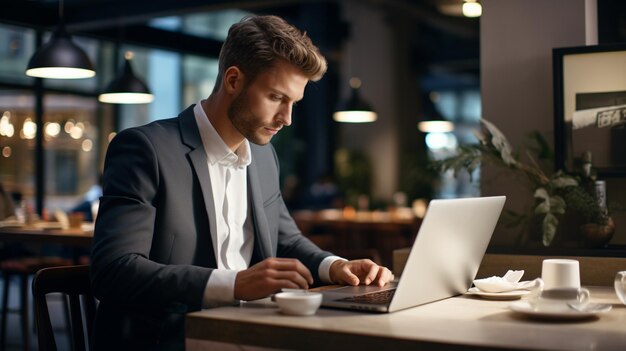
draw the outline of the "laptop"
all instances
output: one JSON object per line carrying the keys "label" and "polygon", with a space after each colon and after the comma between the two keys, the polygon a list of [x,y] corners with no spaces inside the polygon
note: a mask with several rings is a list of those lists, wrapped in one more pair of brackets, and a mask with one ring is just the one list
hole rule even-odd
{"label": "laptop", "polygon": [[382,287],[374,286],[346,286],[323,291],[323,307],[337,308],[377,312],[392,312],[428,303],[464,293],[470,288],[477,272],[505,202],[506,196],[431,200],[428,208],[406,262],[401,278]]}

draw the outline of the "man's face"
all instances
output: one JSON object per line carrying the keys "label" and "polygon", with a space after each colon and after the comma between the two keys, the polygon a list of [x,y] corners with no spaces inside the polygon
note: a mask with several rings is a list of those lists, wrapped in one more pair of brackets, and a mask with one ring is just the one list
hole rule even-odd
{"label": "man's face", "polygon": [[278,61],[272,68],[258,75],[252,83],[248,83],[232,102],[228,110],[228,116],[232,124],[246,139],[255,144],[264,145],[270,142],[272,137],[283,127],[291,125],[291,116],[294,103],[302,99],[305,87],[309,79],[295,67],[284,61]]}

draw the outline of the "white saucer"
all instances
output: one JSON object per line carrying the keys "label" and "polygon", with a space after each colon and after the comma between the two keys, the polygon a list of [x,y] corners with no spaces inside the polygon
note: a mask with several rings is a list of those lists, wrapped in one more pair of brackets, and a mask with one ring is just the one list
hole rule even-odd
{"label": "white saucer", "polygon": [[558,309],[542,310],[535,307],[527,300],[513,302],[509,306],[509,308],[514,311],[531,317],[543,319],[562,319],[573,320],[590,318],[596,316],[601,313],[605,313],[609,311],[599,312],[585,312],[572,309],[564,305],[564,309]]}
{"label": "white saucer", "polygon": [[531,292],[528,290],[514,290],[510,291],[493,293],[494,292],[485,292],[480,290],[476,287],[471,287],[467,292],[467,294],[472,295],[476,295],[486,299],[499,300],[511,300],[518,299],[525,295],[529,294]]}

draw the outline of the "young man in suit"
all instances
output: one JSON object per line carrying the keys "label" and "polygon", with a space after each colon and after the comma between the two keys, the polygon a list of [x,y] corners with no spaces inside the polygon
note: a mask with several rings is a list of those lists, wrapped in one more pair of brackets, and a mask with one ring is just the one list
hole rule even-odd
{"label": "young man in suit", "polygon": [[326,71],[326,61],[306,35],[276,16],[251,16],[232,26],[220,53],[218,78],[213,92],[207,99],[189,107],[177,117],[122,131],[114,139],[108,148],[103,178],[103,195],[96,224],[91,267],[93,289],[100,301],[93,340],[96,349],[127,347],[137,349],[182,349],[184,345],[184,314],[191,311],[266,297],[282,288],[307,288],[315,283],[360,284],[385,284],[393,278],[391,272],[369,260],[347,261],[321,250],[301,234],[287,210],[280,193],[278,161],[269,140],[283,128],[290,125],[293,104],[302,99],[306,83],[320,79]]}

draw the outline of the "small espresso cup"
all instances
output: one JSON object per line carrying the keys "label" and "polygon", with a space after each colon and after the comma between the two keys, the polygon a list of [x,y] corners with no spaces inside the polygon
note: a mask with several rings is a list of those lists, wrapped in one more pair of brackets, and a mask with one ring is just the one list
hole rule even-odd
{"label": "small espresso cup", "polygon": [[568,304],[579,305],[584,305],[589,302],[590,294],[589,290],[582,288],[554,288],[552,289],[542,290],[541,293],[530,302],[532,306],[538,310],[544,311],[569,309]]}
{"label": "small espresso cup", "polygon": [[615,277],[614,284],[615,291],[619,299],[622,303],[626,305],[626,271],[618,271]]}
{"label": "small espresso cup", "polygon": [[580,282],[579,263],[577,260],[569,259],[544,259],[542,265],[542,279],[544,283],[543,290],[560,289],[580,289]]}

